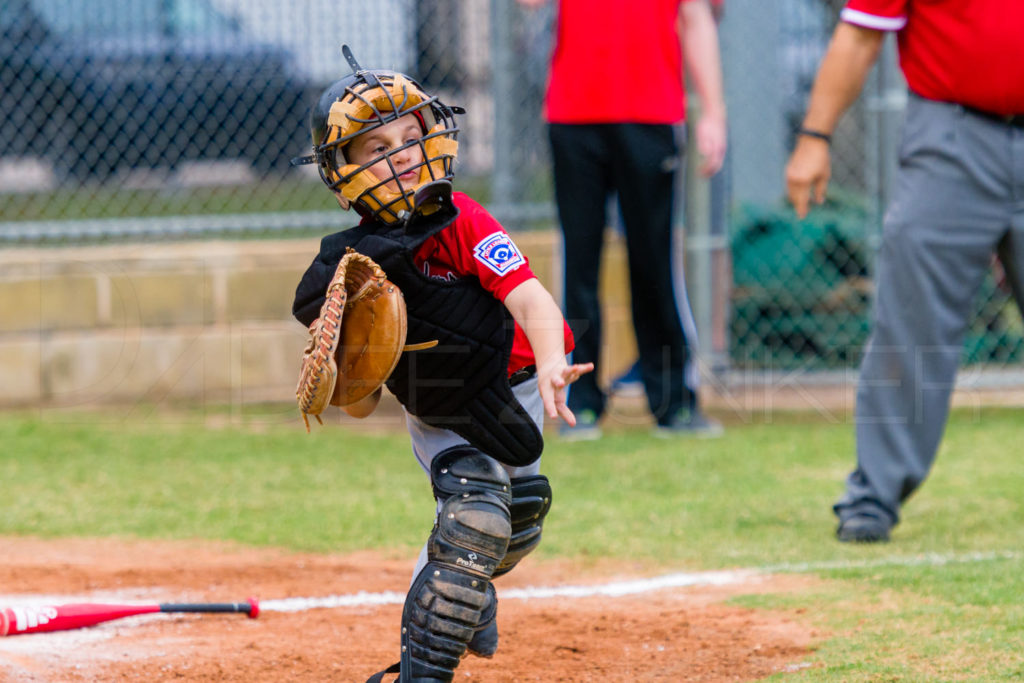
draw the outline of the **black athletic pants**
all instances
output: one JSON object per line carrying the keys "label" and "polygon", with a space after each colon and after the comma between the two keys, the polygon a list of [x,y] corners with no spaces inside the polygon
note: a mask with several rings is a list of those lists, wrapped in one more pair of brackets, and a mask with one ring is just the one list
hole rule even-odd
{"label": "black athletic pants", "polygon": [[[672,230],[676,176],[682,165],[673,125],[616,124],[550,124],[549,133],[553,160],[556,200],[564,241],[564,311],[576,340],[573,363],[598,362],[601,348],[601,318],[598,283],[608,198],[614,193],[620,205],[627,245],[633,321],[638,345],[641,372],[651,412],[662,425],[681,411],[696,409],[696,396],[685,380],[690,346],[679,314],[692,318],[682,283],[674,283]],[[577,414],[590,409],[599,417],[604,411],[606,398],[598,385],[598,370],[582,376],[569,390],[568,406]]]}

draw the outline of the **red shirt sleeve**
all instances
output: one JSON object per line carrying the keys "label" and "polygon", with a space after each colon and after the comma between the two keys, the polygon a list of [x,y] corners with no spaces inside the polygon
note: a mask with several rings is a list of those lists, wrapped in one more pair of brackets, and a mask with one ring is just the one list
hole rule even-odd
{"label": "red shirt sleeve", "polygon": [[[461,212],[453,224],[425,242],[415,254],[414,262],[426,276],[450,280],[468,276],[475,276],[485,289],[502,302],[513,289],[525,281],[535,277],[527,259],[498,221],[479,204],[463,193],[455,192],[452,199]],[[535,363],[534,354],[522,329],[517,323],[508,369],[509,373]],[[574,340],[568,324],[563,321],[566,354],[574,348]]]}
{"label": "red shirt sleeve", "polygon": [[865,28],[883,31],[897,31],[903,28],[907,22],[907,5],[910,0],[849,0],[840,15],[841,20],[851,24]]}
{"label": "red shirt sleeve", "polygon": [[463,193],[455,192],[452,199],[461,212],[454,223],[433,238],[426,241],[416,254],[414,261],[428,276],[451,280],[470,275],[478,278],[484,288],[501,302],[519,284],[535,276],[530,267],[527,259],[498,221],[479,204]]}

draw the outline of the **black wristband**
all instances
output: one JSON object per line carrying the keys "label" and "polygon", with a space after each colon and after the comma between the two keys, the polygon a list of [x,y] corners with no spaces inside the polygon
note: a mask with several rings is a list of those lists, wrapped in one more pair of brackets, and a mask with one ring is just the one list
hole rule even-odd
{"label": "black wristband", "polygon": [[811,129],[801,127],[798,131],[798,134],[823,140],[828,144],[831,144],[831,135],[826,133]]}

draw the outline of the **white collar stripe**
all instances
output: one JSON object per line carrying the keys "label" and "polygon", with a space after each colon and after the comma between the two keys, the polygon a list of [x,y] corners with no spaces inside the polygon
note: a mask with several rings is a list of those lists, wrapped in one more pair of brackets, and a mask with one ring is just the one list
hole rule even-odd
{"label": "white collar stripe", "polygon": [[885,17],[871,14],[861,11],[848,8],[844,8],[841,12],[840,17],[843,21],[866,28],[884,31],[897,31],[903,28],[907,22],[906,16],[892,17]]}

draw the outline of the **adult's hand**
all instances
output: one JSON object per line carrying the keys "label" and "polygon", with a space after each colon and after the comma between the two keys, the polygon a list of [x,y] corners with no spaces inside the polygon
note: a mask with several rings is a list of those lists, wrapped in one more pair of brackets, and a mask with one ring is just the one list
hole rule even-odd
{"label": "adult's hand", "polygon": [[808,136],[799,136],[798,140],[785,169],[786,186],[788,199],[792,204],[798,217],[802,219],[807,215],[811,200],[818,204],[823,204],[831,174],[830,149],[827,141]]}
{"label": "adult's hand", "polygon": [[717,113],[711,113],[700,116],[695,132],[695,140],[700,160],[698,171],[703,177],[709,177],[718,172],[723,165],[727,147],[727,127],[725,115]]}
{"label": "adult's hand", "polygon": [[[867,76],[879,56],[885,34],[878,30],[865,28],[840,21],[820,66],[811,93],[807,112],[803,121],[805,129],[828,135],[832,134],[841,116],[859,96]],[[800,219],[807,215],[811,201],[823,203],[831,172],[829,140],[802,134],[798,138],[785,172],[788,197]]]}

